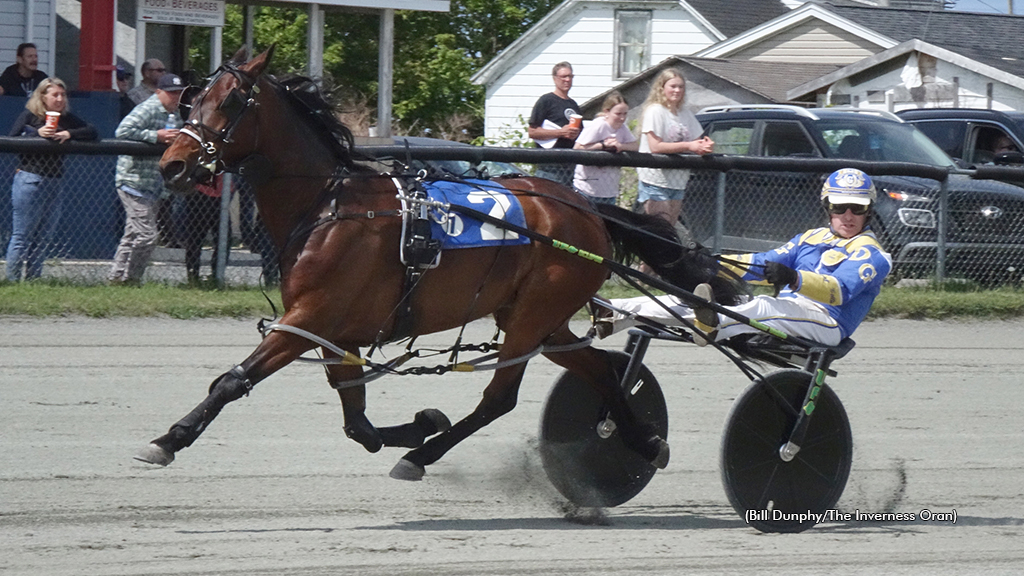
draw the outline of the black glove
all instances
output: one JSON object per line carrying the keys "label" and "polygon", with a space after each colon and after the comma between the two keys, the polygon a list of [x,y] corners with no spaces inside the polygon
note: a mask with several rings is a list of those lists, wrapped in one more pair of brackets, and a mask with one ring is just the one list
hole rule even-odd
{"label": "black glove", "polygon": [[799,275],[797,271],[783,264],[776,262],[767,262],[764,267],[764,278],[771,284],[776,287],[776,294],[782,288],[788,285],[795,287],[799,282]]}

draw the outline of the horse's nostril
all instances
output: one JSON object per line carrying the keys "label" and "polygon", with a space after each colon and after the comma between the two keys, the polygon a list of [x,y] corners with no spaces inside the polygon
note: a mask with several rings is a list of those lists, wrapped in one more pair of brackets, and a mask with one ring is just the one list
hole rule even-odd
{"label": "horse's nostril", "polygon": [[161,170],[165,182],[175,182],[184,176],[185,168],[185,163],[179,160],[175,160],[165,164]]}

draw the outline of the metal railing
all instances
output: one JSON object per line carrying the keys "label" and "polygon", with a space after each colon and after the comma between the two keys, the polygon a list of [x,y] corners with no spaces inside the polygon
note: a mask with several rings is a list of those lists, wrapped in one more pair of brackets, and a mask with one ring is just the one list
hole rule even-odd
{"label": "metal railing", "polygon": [[[817,198],[824,176],[839,168],[858,168],[872,175],[884,197],[880,202],[872,225],[893,257],[900,276],[924,278],[969,278],[987,284],[1020,281],[1024,265],[1024,189],[1007,182],[1024,182],[1024,169],[988,166],[970,170],[949,169],[918,164],[808,158],[711,155],[702,157],[600,152],[440,145],[436,146],[364,146],[354,149],[359,156],[385,166],[412,163],[459,175],[477,175],[473,169],[483,164],[491,176],[513,170],[531,173],[538,164],[555,170],[555,177],[570,183],[577,165],[618,169],[618,204],[635,208],[638,183],[652,169],[661,170],[663,188],[684,190],[681,233],[720,252],[751,251],[773,248],[808,228],[826,223]],[[119,140],[56,144],[36,138],[0,138],[0,187],[8,191],[21,154],[63,154],[65,167],[61,195],[64,210],[46,245],[47,257],[64,261],[102,261],[110,258],[122,233],[123,211],[113,186],[116,155],[161,155],[163,147]],[[3,192],[0,196],[0,247],[6,247],[11,231],[11,194]],[[166,246],[175,246],[173,217],[161,223],[161,242]],[[225,248],[237,245],[241,232],[236,223],[231,237],[220,236]],[[224,216],[232,212],[237,223],[239,208],[224,201]]]}

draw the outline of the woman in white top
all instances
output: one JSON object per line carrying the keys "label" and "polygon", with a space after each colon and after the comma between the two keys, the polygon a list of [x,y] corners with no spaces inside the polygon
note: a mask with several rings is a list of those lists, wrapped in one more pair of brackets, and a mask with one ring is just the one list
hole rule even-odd
{"label": "woman in white top", "polygon": [[[625,125],[629,107],[619,92],[612,92],[603,102],[601,115],[586,124],[573,147],[577,150],[604,150],[614,152],[639,149],[637,140]],[[619,192],[620,166],[602,166],[576,165],[573,184],[578,191],[588,196],[596,203],[615,204]]]}
{"label": "woman in white top", "polygon": [[[666,69],[656,79],[652,85],[644,107],[639,151],[660,154],[691,153],[701,155],[713,152],[714,142],[705,136],[701,137],[703,130],[693,114],[682,107],[685,97],[685,77],[676,69]],[[644,204],[645,213],[659,215],[675,225],[681,215],[684,190],[690,175],[689,169],[673,169],[638,168],[639,181],[639,201]]]}

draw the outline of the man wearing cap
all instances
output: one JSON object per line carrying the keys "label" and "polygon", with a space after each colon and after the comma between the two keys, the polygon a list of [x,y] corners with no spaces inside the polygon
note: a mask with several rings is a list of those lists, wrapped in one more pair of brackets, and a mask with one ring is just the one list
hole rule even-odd
{"label": "man wearing cap", "polygon": [[17,96],[25,97],[31,94],[43,79],[49,77],[45,72],[38,70],[38,52],[34,43],[23,43],[17,46],[16,55],[16,63],[6,68],[0,76],[0,95]]}
{"label": "man wearing cap", "polygon": [[[724,257],[722,264],[725,269],[746,281],[757,284],[769,284],[781,289],[777,297],[762,295],[729,309],[788,334],[834,346],[853,333],[867,314],[891,268],[891,260],[867,225],[877,193],[869,176],[857,169],[840,169],[826,178],[821,195],[822,205],[829,218],[829,226],[810,230],[796,236],[786,244],[772,251]],[[739,334],[757,332],[754,328],[705,308],[691,309],[673,296],[660,296],[659,300],[681,316],[693,320],[700,333],[695,333],[694,343],[705,346],[707,339],[723,340]],[[647,317],[666,324],[678,324],[678,320],[651,298],[611,299],[612,306],[629,314],[612,313],[607,309],[599,309],[595,323],[600,337],[636,324],[635,316]],[[705,300],[715,301],[709,284],[696,286],[693,294]]]}
{"label": "man wearing cap", "polygon": [[[124,234],[115,253],[113,265],[108,278],[111,284],[140,284],[158,237],[156,216],[159,202],[166,192],[159,170],[159,156],[122,156],[118,157],[115,181],[116,191],[124,206],[126,214]],[[158,79],[155,93],[132,110],[120,123],[115,131],[116,138],[169,145],[179,134],[180,121],[175,114],[184,84],[175,74],[165,74]],[[168,127],[169,121],[175,125]]]}
{"label": "man wearing cap", "polygon": [[140,104],[154,94],[157,87],[157,83],[161,77],[167,73],[165,66],[159,59],[147,59],[141,66],[141,79],[140,84],[128,92],[129,96],[136,105]]}
{"label": "man wearing cap", "polygon": [[116,83],[119,94],[119,118],[122,119],[127,116],[136,105],[128,95],[131,85],[131,80],[133,73],[127,70],[119,64],[116,68]]}

